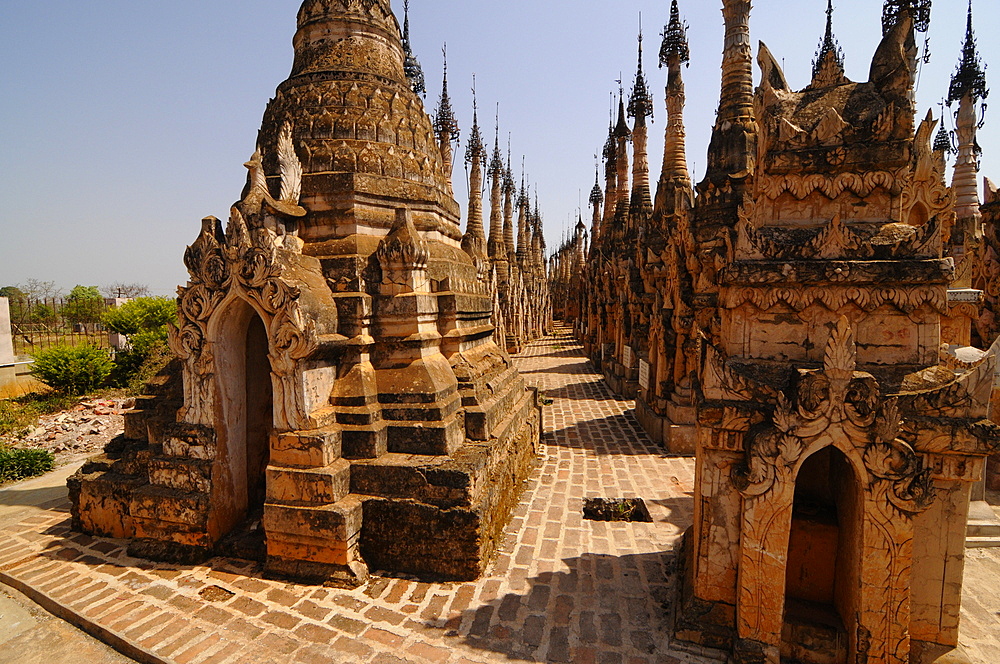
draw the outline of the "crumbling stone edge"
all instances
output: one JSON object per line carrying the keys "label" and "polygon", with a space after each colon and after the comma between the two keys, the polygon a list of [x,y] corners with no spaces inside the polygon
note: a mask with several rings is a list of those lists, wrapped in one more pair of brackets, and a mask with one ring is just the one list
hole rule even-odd
{"label": "crumbling stone edge", "polygon": [[110,630],[99,625],[73,610],[0,569],[0,582],[22,594],[49,613],[79,629],[125,656],[130,658],[141,664],[173,664],[168,661],[137,645],[132,643]]}

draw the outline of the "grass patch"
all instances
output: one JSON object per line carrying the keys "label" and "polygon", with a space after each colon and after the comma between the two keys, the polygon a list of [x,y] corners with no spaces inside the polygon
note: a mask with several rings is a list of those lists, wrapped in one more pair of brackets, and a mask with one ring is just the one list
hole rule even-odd
{"label": "grass patch", "polygon": [[52,470],[54,466],[54,455],[47,450],[31,449],[6,449],[0,448],[0,482],[15,481],[40,475]]}

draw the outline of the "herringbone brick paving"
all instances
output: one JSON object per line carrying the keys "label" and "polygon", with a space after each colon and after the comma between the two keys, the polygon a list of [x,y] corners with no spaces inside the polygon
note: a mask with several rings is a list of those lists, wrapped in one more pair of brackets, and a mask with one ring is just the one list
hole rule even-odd
{"label": "herringbone brick paving", "polygon": [[[376,577],[366,588],[350,591],[304,586],[262,579],[258,565],[220,558],[204,566],[171,566],[129,558],[121,541],[92,538],[69,531],[68,503],[5,531],[0,542],[0,577],[117,645],[128,644],[131,655],[144,661],[183,664],[366,662],[378,664],[420,663],[463,664],[515,661],[541,661],[605,664],[667,664],[708,662],[712,659],[672,648],[665,623],[673,594],[671,550],[692,517],[693,460],[667,457],[642,432],[630,414],[631,403],[612,396],[566,332],[531,345],[516,361],[528,380],[553,401],[545,409],[545,430],[539,467],[526,487],[499,555],[487,575],[476,583],[424,583],[401,577]],[[980,583],[967,585],[966,638],[971,653],[982,662],[1000,662],[1000,597]],[[654,523],[602,523],[582,519],[583,497],[643,497]],[[985,552],[971,557],[967,571],[972,578],[992,579],[991,589],[1000,577],[1000,556]]]}

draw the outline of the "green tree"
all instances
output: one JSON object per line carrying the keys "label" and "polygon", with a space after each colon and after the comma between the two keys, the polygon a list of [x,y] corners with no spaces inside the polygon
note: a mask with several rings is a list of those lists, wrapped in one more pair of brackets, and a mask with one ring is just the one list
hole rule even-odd
{"label": "green tree", "polygon": [[14,328],[20,328],[26,321],[28,310],[28,295],[18,287],[14,286],[5,286],[0,289],[0,297],[4,297],[8,298],[11,323]]}
{"label": "green tree", "polygon": [[115,354],[115,369],[111,381],[116,385],[137,390],[171,360],[172,356],[167,344],[168,324],[177,322],[177,305],[175,300],[167,297],[143,297],[108,310],[102,315],[102,322],[109,330],[127,336],[131,347]]}
{"label": "green tree", "polygon": [[165,333],[167,324],[177,321],[177,305],[175,299],[164,297],[142,297],[105,311],[101,318],[102,323],[111,331],[127,336],[131,336],[143,331],[161,330]]}
{"label": "green tree", "polygon": [[77,285],[70,293],[61,311],[62,315],[70,325],[84,325],[98,323],[104,307],[104,301],[97,286],[85,286]]}
{"label": "green tree", "polygon": [[39,303],[28,308],[24,317],[25,322],[37,326],[54,327],[57,321],[57,315],[54,309],[48,305]]}

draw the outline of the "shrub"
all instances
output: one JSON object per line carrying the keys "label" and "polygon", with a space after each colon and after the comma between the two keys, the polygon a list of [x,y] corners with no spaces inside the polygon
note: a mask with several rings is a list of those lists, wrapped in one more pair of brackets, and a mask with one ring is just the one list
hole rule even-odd
{"label": "shrub", "polygon": [[54,389],[66,394],[75,395],[85,394],[104,385],[111,374],[114,366],[107,351],[91,346],[56,346],[36,353],[32,372],[37,378]]}
{"label": "shrub", "polygon": [[114,332],[130,337],[144,330],[164,329],[164,334],[168,323],[176,322],[177,312],[177,305],[174,299],[163,297],[142,297],[108,310],[102,316],[102,322],[106,328]]}
{"label": "shrub", "polygon": [[102,318],[103,325],[112,331],[128,336],[131,348],[117,353],[112,381],[114,385],[134,391],[139,389],[169,361],[171,356],[167,343],[168,324],[177,321],[177,306],[175,300],[163,297],[142,297],[107,311]]}
{"label": "shrub", "polygon": [[43,474],[53,469],[54,465],[54,457],[52,453],[46,450],[34,449],[0,449],[0,481],[14,481]]}

